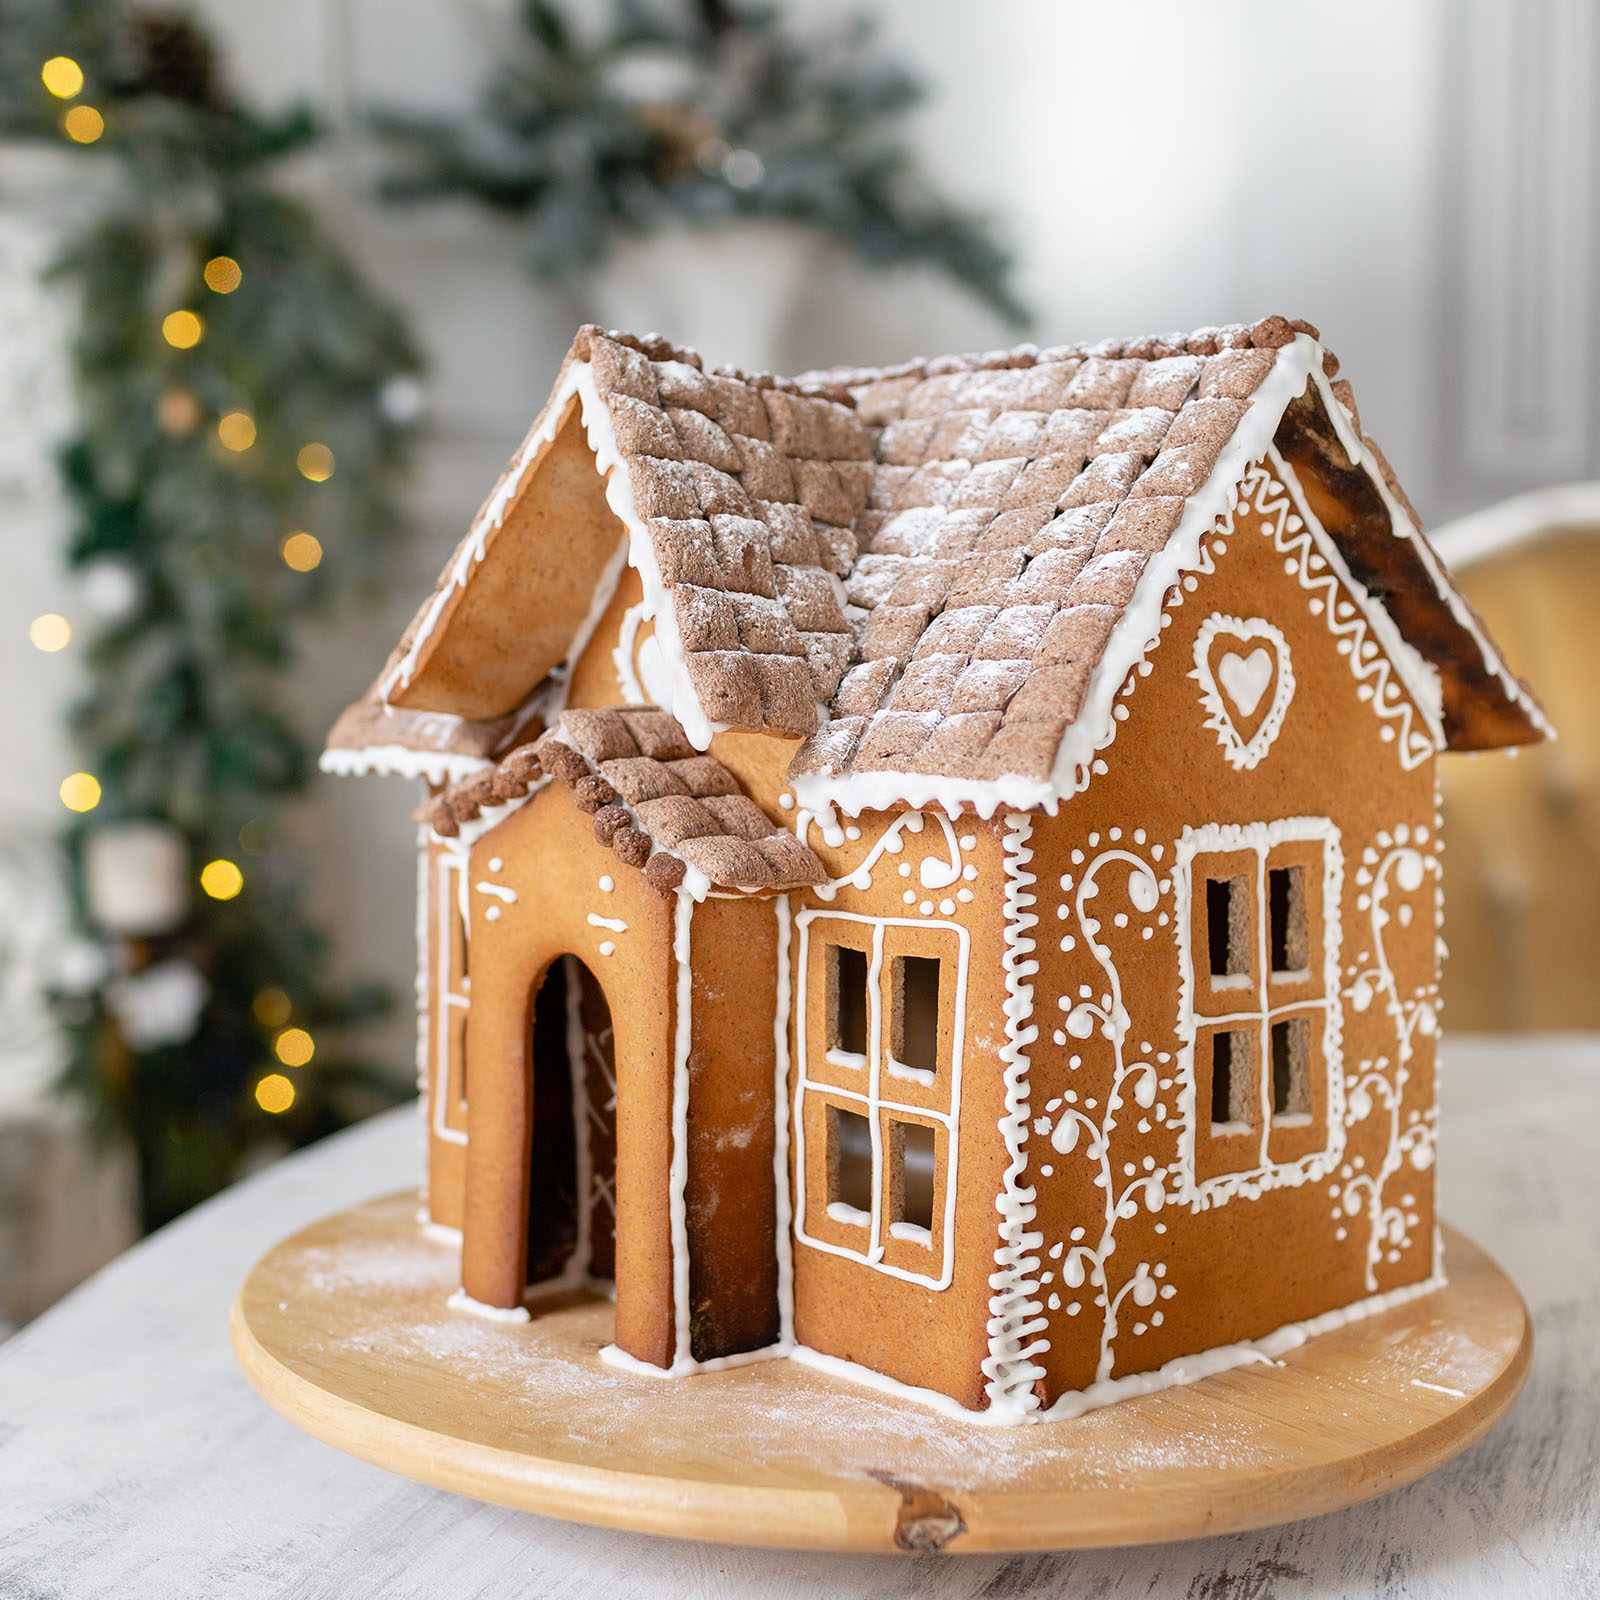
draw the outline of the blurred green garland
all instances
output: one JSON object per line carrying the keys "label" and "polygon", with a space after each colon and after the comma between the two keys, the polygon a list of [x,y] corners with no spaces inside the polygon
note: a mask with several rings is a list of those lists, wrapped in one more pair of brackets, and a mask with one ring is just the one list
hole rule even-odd
{"label": "blurred green garland", "polygon": [[[137,1150],[145,1225],[155,1226],[228,1182],[256,1147],[312,1140],[394,1093],[393,1082],[339,1048],[338,1032],[384,1006],[381,990],[330,986],[325,942],[307,912],[282,813],[308,777],[308,755],[282,709],[280,686],[299,626],[376,576],[403,523],[395,494],[419,398],[406,331],[281,185],[281,163],[317,137],[305,113],[261,118],[229,94],[208,41],[187,18],[87,0],[0,0],[0,134],[48,138],[72,153],[85,188],[84,221],[59,268],[79,306],[71,360],[80,410],[62,462],[75,522],[67,559],[81,580],[74,618],[88,686],[72,717],[84,770],[62,784],[83,940],[58,980],[58,1008],[71,1049],[65,1079],[105,1131],[126,1137]],[[97,903],[96,872],[147,901],[178,900],[150,929],[129,928]]]}
{"label": "blurred green garland", "polygon": [[775,8],[723,0],[614,0],[603,25],[572,23],[556,0],[522,0],[508,58],[491,77],[481,109],[463,120],[387,112],[376,121],[401,158],[385,189],[397,201],[465,196],[522,222],[529,268],[543,280],[568,275],[599,263],[619,235],[646,233],[674,220],[708,227],[736,218],[788,219],[818,229],[871,266],[925,265],[950,276],[1015,324],[1027,316],[1010,283],[1008,259],[977,217],[943,199],[918,168],[905,141],[904,118],[924,97],[918,80],[874,50],[871,22],[862,17],[800,35],[786,30]]}

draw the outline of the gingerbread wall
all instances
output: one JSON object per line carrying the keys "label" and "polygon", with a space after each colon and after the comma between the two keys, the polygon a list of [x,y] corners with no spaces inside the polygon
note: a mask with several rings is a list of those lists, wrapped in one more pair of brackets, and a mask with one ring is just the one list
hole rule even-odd
{"label": "gingerbread wall", "polygon": [[[990,1288],[998,1239],[995,1203],[1006,1158],[998,1126],[1004,1113],[1003,824],[915,812],[839,819],[838,833],[800,816],[799,830],[840,886],[831,900],[812,893],[793,894],[791,1075],[795,1336],[800,1343],[977,1407],[982,1404]],[[925,1038],[908,1073],[897,1058],[913,1052],[897,1041],[897,962],[908,957],[939,963],[937,1039]],[[924,1127],[934,1164],[929,1237],[896,1225],[894,1141],[907,1125]],[[841,1190],[829,1163],[839,1137],[827,1119],[841,1111],[867,1117],[879,1136],[871,1173],[871,1204],[841,1211],[829,1202]],[[864,975],[879,1004],[859,1061],[830,1046],[863,1042],[840,1036],[837,1010],[840,981],[858,985]],[[860,951],[847,977],[831,967],[830,946]]]}
{"label": "gingerbread wall", "polygon": [[[1433,762],[1418,713],[1333,573],[1315,551],[1281,480],[1255,470],[1230,534],[1206,538],[1216,570],[1184,581],[1158,646],[1118,699],[1118,729],[1086,791],[1031,827],[1038,919],[1027,1168],[1021,1181],[1037,1188],[1038,1272],[1027,1287],[1045,1321],[1049,1349],[1037,1355],[1047,1400],[1426,1279],[1434,1269],[1433,1158],[1439,864]],[[1266,1006],[1278,1021],[1306,1017],[1304,1097],[1277,1117],[1271,1080],[1242,1095],[1231,1064],[1232,1102],[1212,1103],[1212,1018],[1242,1018],[1241,1038]],[[1269,906],[1273,868],[1299,868],[1301,953],[1266,950],[1284,913]],[[1228,888],[1207,912],[1205,877],[1245,884],[1232,942],[1209,945],[1209,918],[1232,904]]]}
{"label": "gingerbread wall", "polygon": [[691,1039],[686,1063],[688,1083],[684,1240],[688,1252],[689,1354],[696,1362],[771,1345],[780,1338],[778,1197],[776,1153],[779,1107],[777,1026],[782,912],[773,898],[712,898],[694,908],[689,927],[691,978]]}
{"label": "gingerbread wall", "polygon": [[614,1031],[616,1076],[616,1208],[619,1221],[615,1260],[617,1291],[616,1342],[641,1360],[664,1364],[673,1358],[672,1235],[665,1201],[670,1163],[675,1004],[672,977],[673,905],[596,843],[590,822],[559,785],[549,785],[475,843],[469,859],[472,1007],[467,1039],[469,1098],[463,1285],[472,1298],[497,1306],[520,1305],[525,1285],[530,1147],[533,1117],[530,1053],[533,999],[551,962],[570,953],[583,962],[605,997]]}

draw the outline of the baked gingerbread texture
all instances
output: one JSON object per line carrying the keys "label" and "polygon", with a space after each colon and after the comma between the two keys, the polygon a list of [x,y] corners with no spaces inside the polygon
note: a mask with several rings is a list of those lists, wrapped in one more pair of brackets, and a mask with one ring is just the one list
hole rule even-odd
{"label": "baked gingerbread texture", "polygon": [[1274,316],[1246,327],[780,378],[715,368],[659,339],[581,329],[544,409],[370,690],[337,721],[323,765],[420,777],[418,1049],[431,1224],[460,1234],[463,1314],[537,1315],[542,1291],[610,1281],[616,1296],[614,1362],[688,1375],[716,1362],[790,1356],[986,1421],[1038,1421],[1228,1367],[1437,1284],[1441,1270],[1434,1208],[1441,878],[1436,756],[1536,742],[1550,729],[1438,562],[1314,327]]}

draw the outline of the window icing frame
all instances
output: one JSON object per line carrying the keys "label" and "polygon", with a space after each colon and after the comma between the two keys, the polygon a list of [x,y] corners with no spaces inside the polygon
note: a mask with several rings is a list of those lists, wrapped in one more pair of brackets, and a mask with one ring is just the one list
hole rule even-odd
{"label": "window icing frame", "polygon": [[467,1144],[467,1097],[462,1093],[465,1071],[465,1021],[470,1008],[470,979],[468,969],[468,923],[463,904],[467,862],[448,849],[435,858],[431,948],[429,952],[430,977],[434,1003],[431,1019],[433,1036],[432,1129],[434,1136],[448,1143]]}
{"label": "window icing frame", "polygon": [[[1341,973],[1343,860],[1340,831],[1329,817],[1300,817],[1245,824],[1209,824],[1185,829],[1177,841],[1174,864],[1179,973],[1179,996],[1177,1072],[1181,1110],[1175,1199],[1197,1209],[1326,1178],[1342,1158],[1346,1138],[1342,1037]],[[1200,1103],[1196,1057],[1200,1036],[1253,1026],[1258,1030],[1256,1088],[1260,1106],[1258,1151],[1255,1165],[1200,1177],[1201,1138],[1210,1138],[1210,1105]],[[1241,996],[1251,1001],[1219,1011],[1196,1006],[1197,990],[1212,985],[1205,950],[1195,950],[1196,892],[1203,908],[1204,858],[1243,853],[1256,858],[1252,895],[1254,957],[1250,983]],[[1271,966],[1268,877],[1275,849],[1287,845],[1316,845],[1321,849],[1321,964],[1309,949],[1306,983],[1321,975],[1319,992],[1274,1002],[1273,980],[1302,979],[1301,973],[1274,973]],[[1271,1028],[1276,1021],[1321,1013],[1323,1027],[1313,1036],[1319,1048],[1323,1086],[1323,1139],[1319,1148],[1287,1160],[1274,1160],[1270,1150],[1273,1128],[1298,1132],[1316,1123],[1290,1123],[1272,1117]]]}
{"label": "window icing frame", "polygon": [[[797,913],[797,972],[794,1010],[796,1079],[793,1101],[794,1168],[796,1176],[794,1230],[796,1239],[819,1251],[863,1263],[896,1278],[941,1291],[952,1282],[958,1167],[958,1125],[966,1018],[966,992],[970,945],[969,931],[955,922],[868,915],[809,907]],[[929,1083],[891,1066],[888,1018],[884,1014],[885,963],[901,951],[885,952],[885,933],[893,928],[926,929],[955,936],[955,961],[941,956],[941,1005],[949,982],[952,1025],[949,1062],[939,1061]],[[861,1066],[847,1066],[829,1047],[825,1034],[813,1041],[809,1023],[813,924],[822,921],[817,940],[824,940],[828,923],[848,923],[870,930],[867,991],[868,1050]],[[823,1119],[830,1105],[866,1116],[872,1140],[872,1208],[860,1248],[820,1236],[807,1224],[818,1211],[834,1225],[861,1227],[860,1223],[833,1214],[827,1193],[809,1196],[808,1113],[815,1106]],[[920,1123],[934,1129],[936,1183],[941,1135],[944,1153],[942,1193],[936,1190],[932,1231],[925,1245],[915,1235],[924,1231],[890,1219],[885,1204],[889,1164],[885,1126],[895,1121]],[[891,1248],[902,1254],[907,1247],[929,1253],[933,1270],[919,1272],[884,1258]],[[820,1053],[829,1072],[825,1079],[811,1075],[813,1054]],[[862,1074],[859,1087],[839,1082],[840,1076],[851,1071]],[[930,1104],[928,1092],[943,1085],[945,1092],[938,1105]],[[823,1005],[823,1030],[828,1026],[827,1005]]]}

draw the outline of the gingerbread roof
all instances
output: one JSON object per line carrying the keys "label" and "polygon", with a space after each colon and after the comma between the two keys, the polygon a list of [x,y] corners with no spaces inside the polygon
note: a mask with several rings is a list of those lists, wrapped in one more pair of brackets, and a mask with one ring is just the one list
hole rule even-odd
{"label": "gingerbread roof", "polygon": [[743,791],[722,762],[695,750],[674,718],[650,706],[561,712],[557,727],[426,804],[418,817],[443,836],[452,837],[485,813],[523,797],[545,777],[560,779],[593,822],[597,838],[662,891],[685,887],[698,898],[709,890],[780,891],[827,881],[820,861],[792,834],[777,827]]}
{"label": "gingerbread roof", "polygon": [[374,694],[345,708],[329,733],[322,764],[325,770],[347,775],[378,771],[418,776],[440,785],[479,773],[498,753],[516,745],[527,736],[529,718],[515,714],[483,721],[430,711],[415,711],[382,703]]}
{"label": "gingerbread roof", "polygon": [[[577,407],[611,510],[624,525],[656,633],[664,681],[649,686],[699,749],[722,727],[804,736],[789,774],[803,803],[858,810],[892,803],[1051,806],[1081,786],[1112,727],[1113,696],[1156,639],[1166,593],[1198,561],[1200,537],[1227,511],[1244,470],[1267,451],[1295,406],[1299,442],[1376,506],[1361,522],[1328,529],[1376,609],[1389,609],[1414,694],[1441,744],[1467,749],[1537,739],[1549,730],[1526,689],[1511,675],[1421,537],[1396,482],[1356,424],[1353,400],[1310,324],[1273,319],[1168,337],[817,373],[792,381],[704,368],[694,352],[589,328],[581,331],[550,404],[378,682],[380,704],[401,698],[420,662],[562,421]],[[586,625],[571,617],[574,655]]]}

